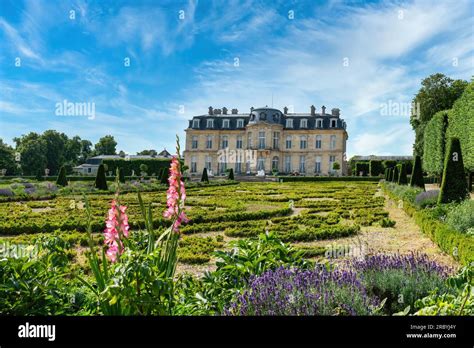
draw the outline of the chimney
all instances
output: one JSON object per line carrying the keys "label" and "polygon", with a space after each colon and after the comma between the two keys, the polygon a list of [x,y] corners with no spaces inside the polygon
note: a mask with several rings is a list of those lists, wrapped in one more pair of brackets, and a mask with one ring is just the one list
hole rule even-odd
{"label": "chimney", "polygon": [[228,109],[225,107],[222,108],[222,113],[225,115],[227,115]]}
{"label": "chimney", "polygon": [[284,110],[284,114],[288,114],[288,107],[285,106],[283,110]]}
{"label": "chimney", "polygon": [[232,109],[231,113],[232,111],[232,114],[238,114],[238,109]]}
{"label": "chimney", "polygon": [[221,113],[221,109],[214,109],[214,115],[220,115]]}
{"label": "chimney", "polygon": [[315,109],[314,105],[311,105],[311,115],[314,116],[315,114]]}
{"label": "chimney", "polygon": [[332,112],[332,116],[339,117],[340,115],[340,109],[338,108],[334,108],[330,111]]}
{"label": "chimney", "polygon": [[211,105],[208,109],[208,113],[209,115],[213,115],[213,109]]}
{"label": "chimney", "polygon": [[326,108],[323,104],[322,109],[322,113],[320,114],[325,115],[325,112]]}
{"label": "chimney", "polygon": [[254,108],[253,105],[250,109],[250,112],[253,112]]}

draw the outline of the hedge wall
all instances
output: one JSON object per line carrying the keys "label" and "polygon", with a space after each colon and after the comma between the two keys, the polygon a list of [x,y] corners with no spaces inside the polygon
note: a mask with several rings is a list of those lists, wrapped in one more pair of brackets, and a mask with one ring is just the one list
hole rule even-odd
{"label": "hedge wall", "polygon": [[374,177],[368,176],[364,177],[350,176],[341,177],[309,176],[279,176],[278,179],[283,182],[302,182],[333,181],[367,181],[378,182],[380,179],[380,177]]}
{"label": "hedge wall", "polygon": [[448,125],[448,111],[440,111],[434,115],[432,119],[428,123],[425,128],[424,135],[423,165],[423,170],[429,173],[438,175],[442,174],[445,151],[445,136]]}
{"label": "hedge wall", "polygon": [[131,176],[134,169],[135,175],[140,175],[140,165],[145,164],[148,168],[147,174],[151,175],[153,174],[158,175],[163,168],[169,168],[170,163],[170,159],[132,159],[128,160],[120,159],[112,160],[103,160],[102,163],[107,165],[107,173],[111,171],[115,174],[116,172],[116,168],[119,167],[123,168],[125,176]]}
{"label": "hedge wall", "polygon": [[456,137],[460,139],[461,149],[463,155],[464,167],[470,171],[474,171],[474,80],[469,83],[461,97],[455,102],[449,114],[449,123],[446,134],[448,138],[452,137]]}
{"label": "hedge wall", "polygon": [[362,176],[367,176],[369,172],[369,163],[367,162],[357,162],[355,166],[355,175],[358,176],[360,175],[360,172],[362,172]]}
{"label": "hedge wall", "polygon": [[383,174],[384,174],[384,167],[382,161],[378,160],[370,160],[369,165],[369,170],[370,176],[377,176]]}

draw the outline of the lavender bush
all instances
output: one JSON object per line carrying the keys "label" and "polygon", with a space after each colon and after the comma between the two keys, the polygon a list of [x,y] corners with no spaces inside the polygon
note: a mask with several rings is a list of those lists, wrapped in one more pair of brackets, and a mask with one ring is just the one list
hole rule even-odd
{"label": "lavender bush", "polygon": [[377,299],[368,297],[362,285],[354,272],[346,270],[329,270],[325,268],[309,270],[279,268],[276,270],[268,271],[257,277],[250,278],[248,289],[242,294],[225,311],[225,315],[353,315],[369,315],[380,304]]}
{"label": "lavender bush", "polygon": [[430,190],[428,191],[422,192],[417,195],[415,199],[415,204],[419,207],[423,208],[429,206],[433,206],[437,204],[437,202],[440,190]]}
{"label": "lavender bush", "polygon": [[355,272],[360,276],[361,282],[370,296],[374,296],[383,299],[387,299],[383,310],[388,314],[391,314],[402,311],[408,306],[412,308],[415,301],[419,298],[426,296],[433,290],[438,289],[448,291],[447,287],[445,283],[446,278],[453,272],[453,270],[428,259],[427,255],[412,253],[407,255],[386,255],[382,254],[366,256],[363,260],[354,260],[350,261],[350,265]]}
{"label": "lavender bush", "polygon": [[1,188],[0,191],[0,196],[12,197],[13,196],[13,192],[10,189],[6,188]]}

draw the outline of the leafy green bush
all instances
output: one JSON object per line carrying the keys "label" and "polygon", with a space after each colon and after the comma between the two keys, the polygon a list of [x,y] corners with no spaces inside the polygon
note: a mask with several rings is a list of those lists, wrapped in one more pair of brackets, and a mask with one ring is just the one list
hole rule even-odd
{"label": "leafy green bush", "polygon": [[459,202],[466,198],[469,194],[466,180],[464,170],[463,158],[461,150],[460,143],[458,138],[451,138],[446,154],[444,165],[443,177],[442,181],[440,194],[438,199],[438,203]]}
{"label": "leafy green bush", "polygon": [[447,212],[445,222],[450,226],[456,230],[474,236],[474,200],[466,200],[458,204],[453,205]]}
{"label": "leafy green bush", "polygon": [[418,316],[427,315],[433,316],[444,315],[456,316],[465,315],[474,316],[474,298],[472,294],[474,293],[474,266],[470,265],[463,268],[455,275],[447,279],[446,283],[449,288],[448,292],[438,291],[440,290],[433,291],[430,295],[415,302],[415,308],[419,310],[414,314]]}
{"label": "leafy green bush", "polygon": [[384,219],[380,220],[380,226],[384,228],[391,227],[395,226],[396,223],[397,222],[388,218],[382,218]]}

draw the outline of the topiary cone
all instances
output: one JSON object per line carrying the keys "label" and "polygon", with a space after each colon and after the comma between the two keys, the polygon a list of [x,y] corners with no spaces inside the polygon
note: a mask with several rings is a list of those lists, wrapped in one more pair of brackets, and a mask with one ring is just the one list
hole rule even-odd
{"label": "topiary cone", "polygon": [[440,192],[438,199],[438,204],[442,203],[457,202],[464,200],[468,195],[468,189],[464,169],[463,158],[462,156],[460,142],[458,138],[452,137],[449,142],[445,157],[442,182]]}

